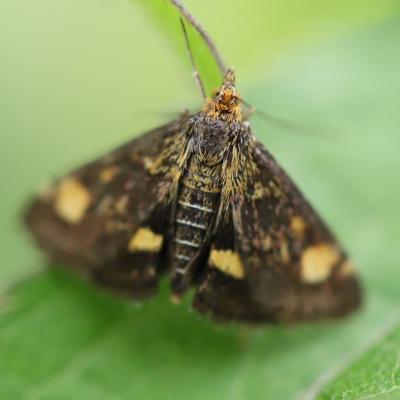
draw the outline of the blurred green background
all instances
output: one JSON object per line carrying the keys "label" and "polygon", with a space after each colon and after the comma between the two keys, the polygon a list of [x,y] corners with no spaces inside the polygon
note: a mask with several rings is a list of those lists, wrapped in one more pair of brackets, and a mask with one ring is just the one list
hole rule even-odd
{"label": "blurred green background", "polygon": [[[357,262],[367,295],[363,311],[345,322],[302,326],[297,328],[270,328],[244,333],[237,326],[216,327],[188,310],[188,302],[177,308],[169,304],[167,286],[162,288],[160,297],[137,308],[100,293],[65,273],[46,271],[46,261],[32,245],[17,219],[23,204],[43,184],[72,167],[174,117],[183,108],[197,109],[202,101],[194,82],[175,10],[164,0],[40,0],[34,1],[4,0],[0,1],[0,177],[1,181],[0,216],[1,261],[0,276],[0,399],[155,398],[165,399],[273,399],[312,398],[315,386],[323,399],[400,398],[399,346],[400,218],[400,162],[398,154],[400,143],[400,7],[397,0],[384,1],[245,0],[186,0],[187,5],[213,36],[227,62],[235,67],[241,96],[261,110],[297,122],[299,127],[311,126],[309,136],[300,129],[286,132],[254,117],[254,133],[269,148],[340,237]],[[190,32],[209,89],[218,83],[215,67],[194,32]]]}

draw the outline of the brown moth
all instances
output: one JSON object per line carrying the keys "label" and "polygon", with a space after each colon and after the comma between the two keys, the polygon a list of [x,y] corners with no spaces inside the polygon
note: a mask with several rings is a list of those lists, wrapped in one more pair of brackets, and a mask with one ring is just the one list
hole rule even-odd
{"label": "brown moth", "polygon": [[242,120],[240,99],[236,90],[234,72],[228,69],[220,88],[211,99],[206,100],[202,110],[195,114],[184,113],[179,119],[147,133],[112,152],[76,170],[56,182],[49,192],[33,201],[26,213],[26,221],[35,238],[52,259],[76,269],[100,285],[135,298],[141,298],[155,294],[160,276],[167,273],[170,279],[173,299],[177,300],[192,286],[197,287],[192,306],[199,311],[223,319],[268,322],[285,321],[292,322],[345,315],[360,305],[360,289],[350,261],[334,237],[291,180],[264,147],[253,135],[248,121]]}
{"label": "brown moth", "polygon": [[75,269],[103,287],[135,299],[155,295],[160,277],[167,274],[171,283],[172,299],[177,302],[191,286],[196,288],[192,307],[219,320],[236,320],[252,322],[293,322],[345,315],[359,306],[361,298],[360,288],[350,260],[335,238],[292,181],[260,142],[254,137],[249,123],[242,114],[240,97],[236,89],[234,71],[227,69],[221,86],[210,99],[205,100],[202,110],[193,114],[185,112],[175,121],[146,133],[108,154],[79,168],[57,181],[47,193],[33,200],[26,212],[25,220],[36,240],[52,260]]}

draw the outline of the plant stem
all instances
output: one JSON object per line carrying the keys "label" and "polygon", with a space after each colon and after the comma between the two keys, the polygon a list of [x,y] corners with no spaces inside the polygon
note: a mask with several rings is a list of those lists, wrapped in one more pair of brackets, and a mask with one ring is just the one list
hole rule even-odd
{"label": "plant stem", "polygon": [[207,32],[197,20],[189,11],[186,7],[181,0],[169,0],[180,12],[185,18],[197,31],[203,39],[214,57],[218,66],[221,71],[222,75],[224,75],[226,71],[226,66],[214,42],[211,38]]}

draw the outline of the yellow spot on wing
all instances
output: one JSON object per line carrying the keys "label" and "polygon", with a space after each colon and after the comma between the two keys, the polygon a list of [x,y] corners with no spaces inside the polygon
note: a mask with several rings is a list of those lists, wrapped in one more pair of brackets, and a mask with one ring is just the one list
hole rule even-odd
{"label": "yellow spot on wing", "polygon": [[340,254],[337,248],[333,245],[321,243],[316,245],[310,246],[306,248],[301,257],[301,278],[304,282],[314,284],[319,283],[327,279],[330,275],[333,268],[339,260]]}
{"label": "yellow spot on wing", "polygon": [[124,214],[127,208],[129,201],[129,196],[126,194],[124,194],[117,200],[115,204],[115,208],[116,212],[120,214]]}
{"label": "yellow spot on wing", "polygon": [[279,198],[284,196],[284,193],[278,184],[272,180],[269,183],[269,185],[273,193],[276,198]]}
{"label": "yellow spot on wing", "polygon": [[145,228],[139,228],[129,241],[128,246],[128,251],[133,252],[143,251],[148,252],[152,252],[156,253],[161,249],[163,241],[162,235],[156,234],[149,228],[143,227]]}
{"label": "yellow spot on wing", "polygon": [[154,165],[155,162],[149,157],[145,156],[144,158],[143,156],[143,161],[145,169],[148,171],[152,169]]}
{"label": "yellow spot on wing", "polygon": [[229,250],[212,250],[210,256],[210,264],[214,267],[227,274],[237,279],[242,279],[244,276],[244,269],[240,258],[238,254]]}
{"label": "yellow spot on wing", "polygon": [[270,236],[268,235],[267,235],[262,239],[261,244],[263,250],[266,251],[270,250],[272,247],[272,241]]}
{"label": "yellow spot on wing", "polygon": [[66,178],[59,185],[56,192],[54,205],[56,213],[65,221],[71,224],[76,224],[82,219],[90,204],[91,198],[89,191],[85,187],[77,178]]}
{"label": "yellow spot on wing", "polygon": [[339,276],[344,278],[345,277],[353,275],[354,271],[354,267],[353,262],[349,260],[345,260],[340,266],[338,272]]}
{"label": "yellow spot on wing", "polygon": [[254,200],[263,198],[265,196],[269,196],[270,192],[268,188],[264,186],[263,186],[261,182],[256,182],[254,185],[253,198]]}
{"label": "yellow spot on wing", "polygon": [[305,222],[303,218],[299,216],[293,216],[291,220],[291,229],[295,236],[299,238],[302,238],[304,234],[306,227],[306,226]]}
{"label": "yellow spot on wing", "polygon": [[284,240],[282,240],[280,246],[280,253],[283,263],[287,264],[290,260],[290,256],[289,252],[288,243]]}
{"label": "yellow spot on wing", "polygon": [[99,178],[102,183],[109,183],[114,177],[117,173],[119,169],[117,166],[110,166],[106,167],[101,170]]}

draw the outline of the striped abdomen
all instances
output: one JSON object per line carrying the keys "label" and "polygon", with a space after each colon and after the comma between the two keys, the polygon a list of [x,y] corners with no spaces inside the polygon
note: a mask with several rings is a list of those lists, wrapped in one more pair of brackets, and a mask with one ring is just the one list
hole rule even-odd
{"label": "striped abdomen", "polygon": [[211,167],[193,160],[190,164],[181,181],[180,190],[178,195],[174,226],[174,234],[171,254],[172,258],[172,271],[173,275],[172,286],[175,293],[178,294],[184,291],[190,283],[191,275],[194,268],[190,268],[196,260],[200,250],[204,248],[205,242],[210,236],[212,226],[216,215],[221,187],[219,169],[218,167]]}

